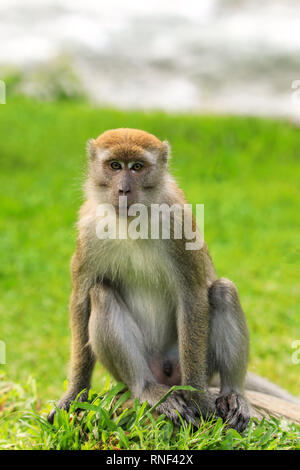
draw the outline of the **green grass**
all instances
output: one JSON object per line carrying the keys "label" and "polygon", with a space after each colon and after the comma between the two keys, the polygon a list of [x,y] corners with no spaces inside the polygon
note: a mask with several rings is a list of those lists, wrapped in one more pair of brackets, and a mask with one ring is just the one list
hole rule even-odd
{"label": "green grass", "polygon": [[300,426],[273,418],[259,422],[253,419],[242,435],[232,429],[227,430],[221,420],[202,422],[197,431],[182,421],[181,427],[176,427],[162,415],[154,417],[146,402],[142,405],[136,400],[131,408],[121,407],[127,399],[129,392],[120,392],[124,386],[120,383],[110,389],[106,386],[100,394],[90,390],[88,403],[73,403],[69,412],[58,410],[53,426],[48,423],[38,400],[34,381],[29,380],[25,387],[3,381],[0,388],[1,402],[5,401],[6,415],[0,422],[0,449],[31,450],[35,449],[50,450],[156,450],[247,450],[300,449]]}
{"label": "green grass", "polygon": [[[76,241],[75,223],[77,212],[82,201],[81,188],[86,164],[85,142],[106,129],[120,127],[142,128],[170,142],[173,150],[172,171],[191,203],[205,203],[205,236],[219,275],[229,277],[237,284],[249,325],[251,337],[250,369],[267,377],[299,396],[300,366],[292,363],[292,341],[299,339],[300,324],[299,307],[300,296],[299,275],[300,216],[299,212],[300,134],[298,129],[285,122],[237,117],[205,117],[93,109],[84,103],[42,103],[15,96],[0,108],[0,186],[2,195],[0,205],[0,339],[6,343],[7,363],[1,367],[8,381],[23,384],[0,396],[0,420],[13,410],[13,415],[0,422],[0,446],[26,447],[43,445],[47,448],[58,446],[60,431],[59,426],[51,431],[36,418],[17,418],[23,409],[37,403],[40,410],[50,409],[49,400],[57,399],[62,392],[69,356],[68,302],[70,291],[69,263]],[[165,439],[169,423],[159,435],[158,428],[141,427],[143,432],[152,434],[145,441],[152,449],[156,442],[168,448],[184,445],[195,448],[229,442],[238,446],[246,445],[247,437],[223,437],[214,442],[216,430],[210,430],[208,434],[199,430],[197,437],[183,438],[181,434]],[[98,392],[106,390],[108,374],[98,365],[92,387]],[[27,391],[28,376],[32,376],[37,382],[37,395]],[[85,440],[79,435],[78,445],[99,445],[99,437]],[[288,448],[291,444],[290,437],[281,437]],[[274,430],[277,426],[269,423],[266,429]],[[74,425],[80,434],[79,425],[75,419]],[[249,441],[253,446],[255,439],[252,434]]]}

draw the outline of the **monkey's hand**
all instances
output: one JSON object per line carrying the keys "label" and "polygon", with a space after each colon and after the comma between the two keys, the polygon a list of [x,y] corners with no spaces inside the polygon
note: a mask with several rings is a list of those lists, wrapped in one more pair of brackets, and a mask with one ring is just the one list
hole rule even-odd
{"label": "monkey's hand", "polygon": [[78,402],[83,402],[87,400],[88,398],[88,390],[86,390],[82,392],[78,398],[77,398],[78,395],[80,392],[71,391],[67,391],[62,397],[57,404],[55,408],[52,409],[47,418],[48,422],[53,425],[54,417],[57,408],[62,409],[69,410],[71,402],[75,401],[77,399]]}
{"label": "monkey's hand", "polygon": [[186,400],[182,392],[178,391],[174,391],[168,398],[157,407],[157,412],[161,414],[165,414],[175,425],[180,425],[181,421],[178,415],[178,412],[182,419],[194,426],[198,427],[198,424],[196,420],[197,414],[197,409],[193,402]]}
{"label": "monkey's hand", "polygon": [[235,428],[238,432],[242,432],[247,426],[250,419],[250,413],[248,403],[246,399],[242,395],[233,392],[227,395],[223,395],[219,396],[216,400],[216,406],[218,413],[227,424],[229,428]]}
{"label": "monkey's hand", "polygon": [[194,391],[192,392],[185,392],[185,397],[189,402],[193,403],[193,405],[196,410],[196,416],[202,416],[203,419],[206,420],[213,418],[217,419],[220,416],[217,411],[215,402],[217,396],[209,391],[203,392]]}

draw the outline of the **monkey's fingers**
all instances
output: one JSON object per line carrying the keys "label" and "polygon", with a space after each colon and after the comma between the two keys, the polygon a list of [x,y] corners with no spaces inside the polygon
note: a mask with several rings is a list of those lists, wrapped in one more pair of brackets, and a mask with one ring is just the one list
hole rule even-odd
{"label": "monkey's fingers", "polygon": [[[53,425],[55,415],[57,410],[57,408],[62,409],[68,411],[72,402],[76,400],[77,397],[80,392],[74,393],[76,392],[68,394],[67,394],[63,396],[59,402],[57,403],[56,407],[52,409],[47,418],[48,422]],[[83,402],[87,400],[88,396],[88,393],[89,392],[85,391],[78,397],[77,401],[79,402]]]}
{"label": "monkey's fingers", "polygon": [[47,417],[48,422],[51,424],[53,424],[54,420],[54,416],[56,412],[55,408],[54,410],[53,408]]}
{"label": "monkey's fingers", "polygon": [[178,412],[183,420],[187,422],[192,424],[193,426],[198,427],[198,423],[196,417],[196,408],[193,404],[188,402],[178,393],[176,394],[174,393],[163,402],[157,409],[158,412],[166,415],[175,425],[180,426],[181,422],[180,417],[178,416]]}
{"label": "monkey's fingers", "polygon": [[54,417],[57,411],[57,408],[63,409],[67,411],[69,410],[72,399],[64,399],[66,400],[61,400],[57,405],[57,407],[52,409],[47,418],[48,422],[52,425],[54,421]]}
{"label": "monkey's fingers", "polygon": [[227,423],[227,427],[236,429],[238,432],[242,432],[247,426],[249,422],[250,418],[250,414],[248,405],[246,399],[240,395],[235,393],[231,393],[230,395],[218,397],[216,401],[216,406],[218,411],[223,419]]}

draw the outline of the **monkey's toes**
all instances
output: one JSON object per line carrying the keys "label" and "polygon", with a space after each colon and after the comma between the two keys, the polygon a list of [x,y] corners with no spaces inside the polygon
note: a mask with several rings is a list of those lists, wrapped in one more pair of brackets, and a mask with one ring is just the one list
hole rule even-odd
{"label": "monkey's toes", "polygon": [[236,393],[232,393],[227,395],[221,396],[216,399],[216,407],[219,414],[226,423],[228,428],[235,428],[238,432],[242,432],[247,426],[249,422],[250,418],[250,414],[248,404],[246,399],[242,396]]}

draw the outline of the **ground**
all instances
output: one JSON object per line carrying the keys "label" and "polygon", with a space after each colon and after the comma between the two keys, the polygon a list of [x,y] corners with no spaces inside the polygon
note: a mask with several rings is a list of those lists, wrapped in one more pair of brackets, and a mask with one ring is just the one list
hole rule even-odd
{"label": "ground", "polygon": [[[299,340],[300,323],[299,308],[299,261],[300,217],[299,211],[300,135],[299,129],[286,122],[251,118],[184,115],[173,116],[157,112],[149,113],[94,109],[84,102],[63,102],[44,103],[13,96],[0,109],[1,140],[0,144],[1,230],[0,253],[0,303],[1,321],[0,339],[6,343],[6,364],[0,366],[3,373],[0,403],[0,447],[37,446],[41,438],[28,436],[18,416],[33,403],[40,416],[50,407],[49,400],[56,400],[63,390],[69,355],[68,302],[70,291],[69,261],[75,246],[76,235],[75,222],[82,199],[82,186],[86,166],[85,145],[87,140],[110,128],[131,127],[144,129],[163,139],[168,139],[172,147],[171,169],[190,203],[205,203],[205,237],[219,275],[232,279],[237,285],[249,325],[251,341],[250,369],[269,378],[299,396],[300,366],[292,362],[293,341]],[[93,389],[99,392],[109,391],[108,374],[98,365],[93,382]],[[185,445],[205,447],[207,433],[204,428],[198,439],[186,438]],[[238,437],[229,437],[223,435],[214,445],[230,446],[229,441]],[[182,448],[178,435],[173,440],[172,448]],[[6,422],[12,430],[12,419],[17,432],[8,434]],[[51,432],[45,426],[43,446]],[[290,438],[285,438],[287,447],[295,446]],[[36,392],[32,391],[32,380],[36,380]],[[41,424],[34,420],[38,435]],[[278,426],[269,424],[265,432]],[[78,436],[79,445],[86,441]],[[57,444],[49,437],[54,449]],[[156,437],[166,443],[163,436]]]}

